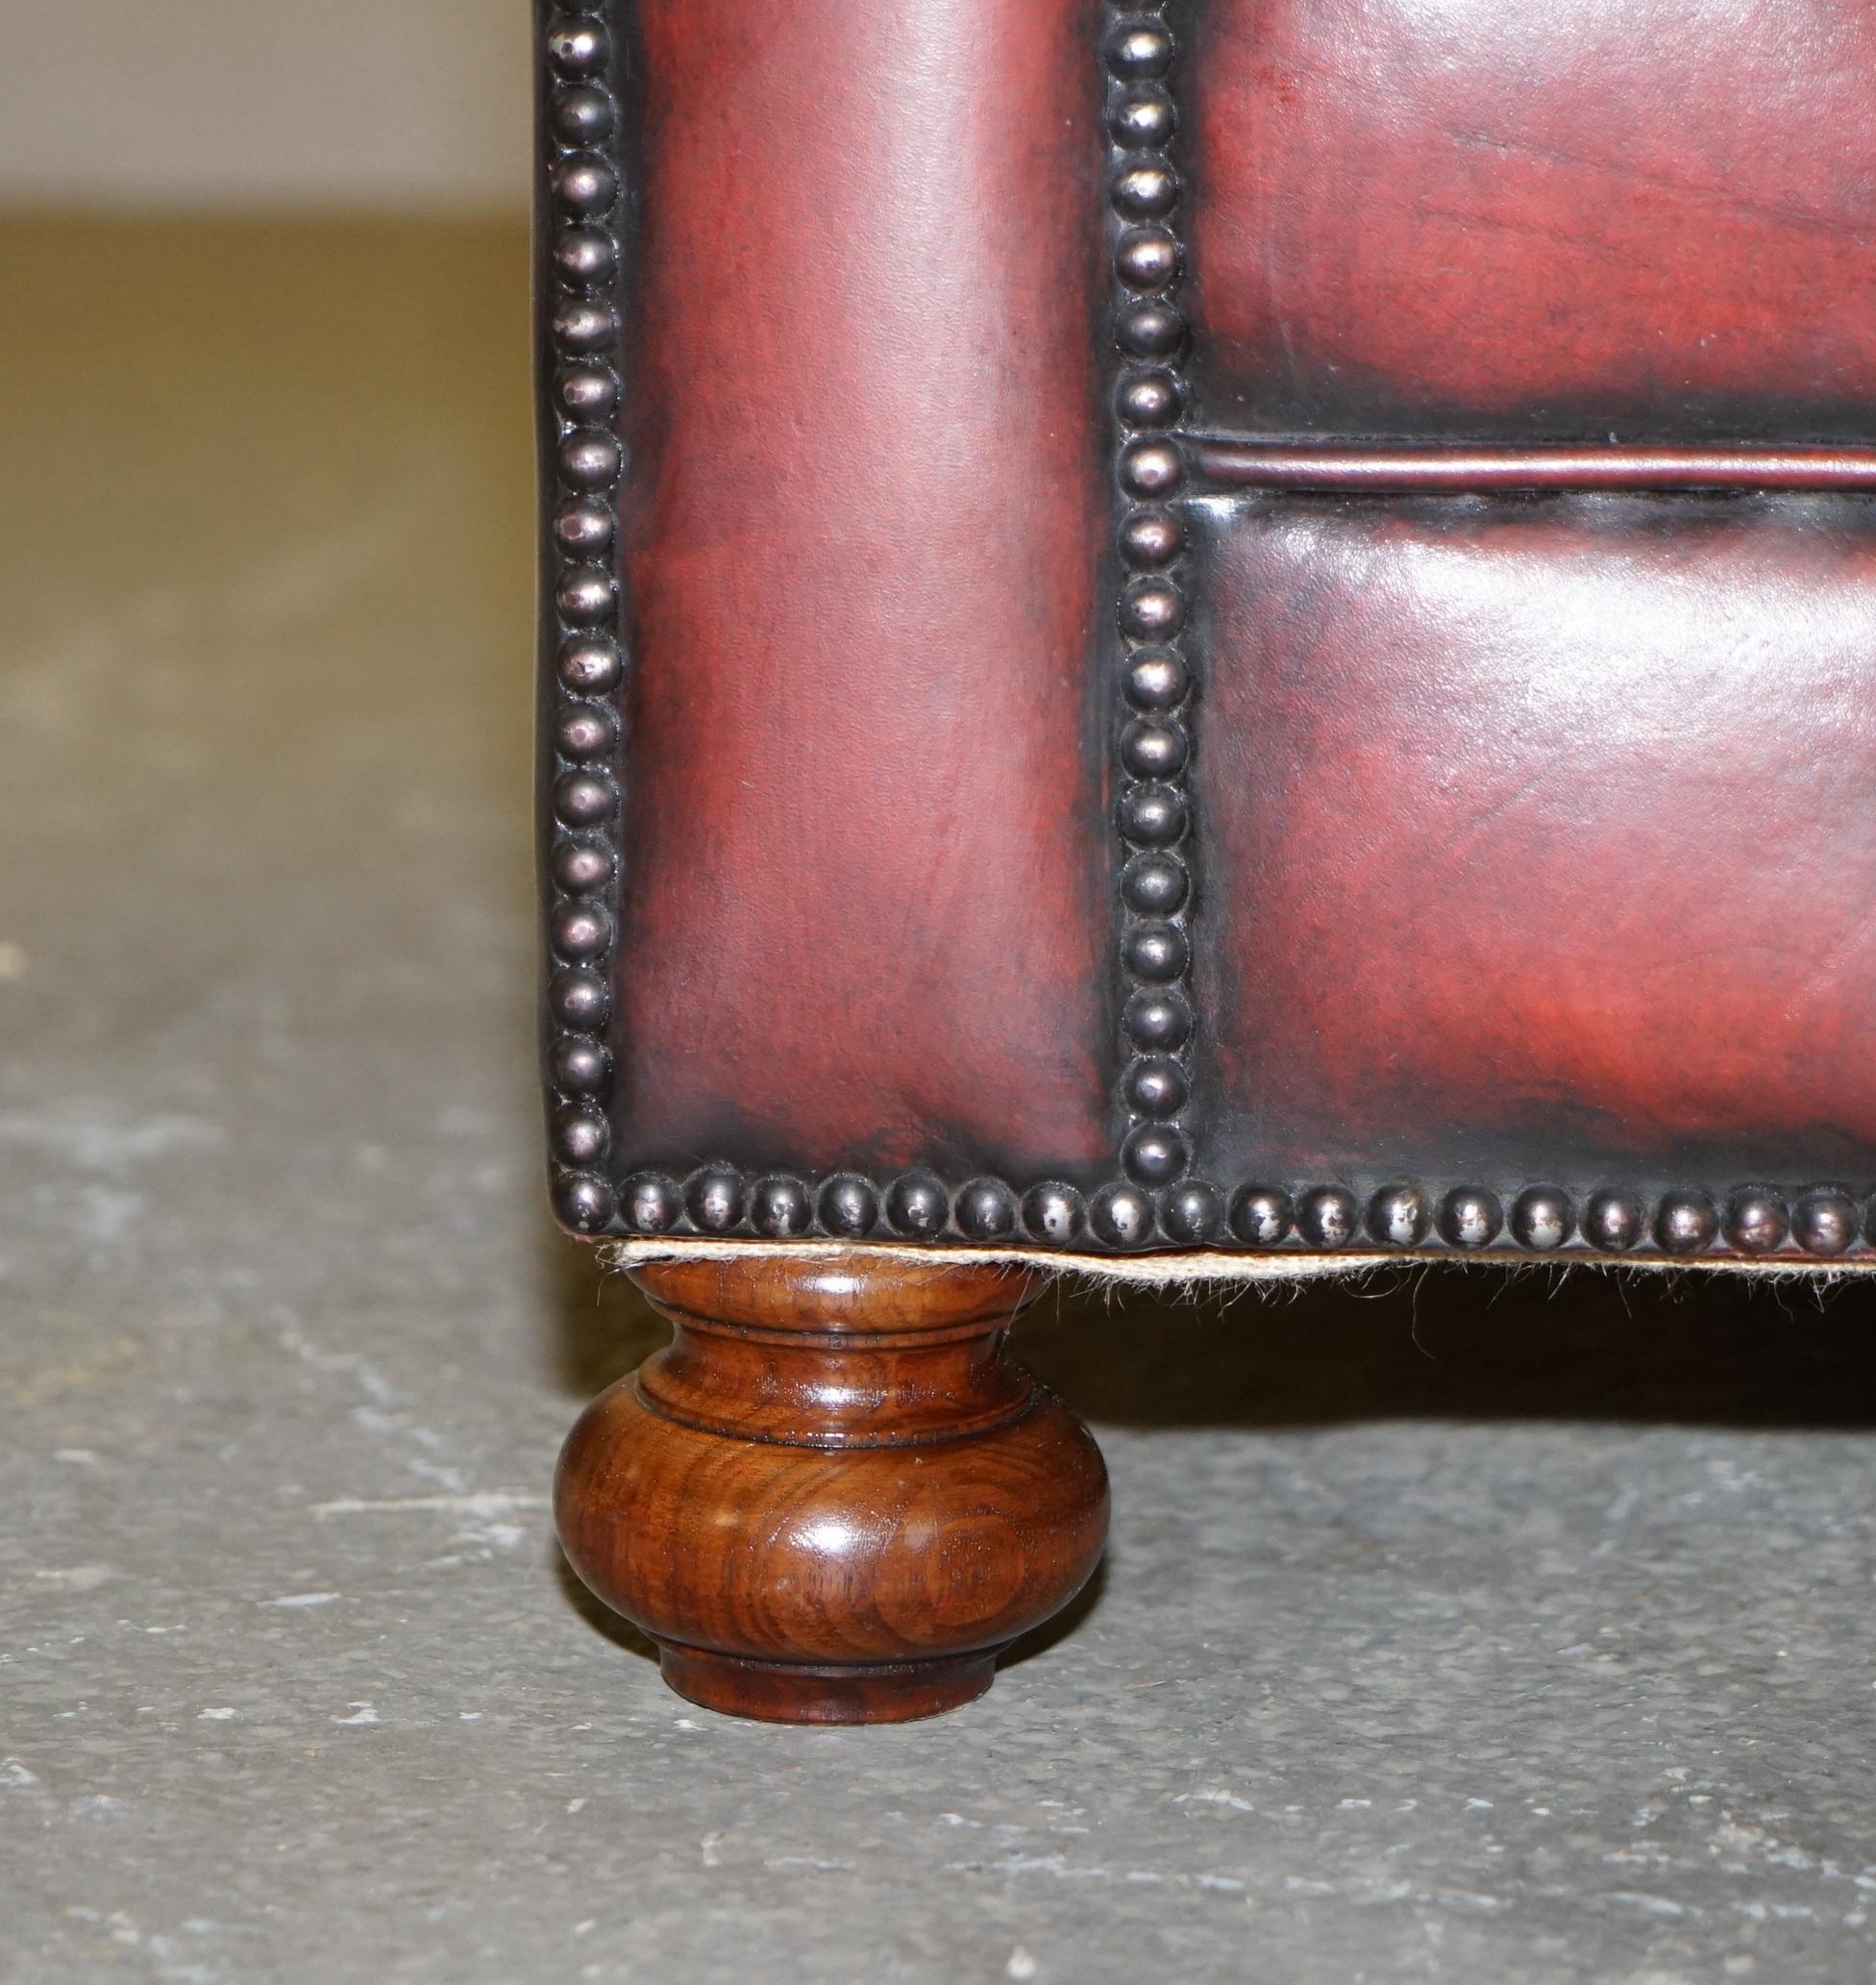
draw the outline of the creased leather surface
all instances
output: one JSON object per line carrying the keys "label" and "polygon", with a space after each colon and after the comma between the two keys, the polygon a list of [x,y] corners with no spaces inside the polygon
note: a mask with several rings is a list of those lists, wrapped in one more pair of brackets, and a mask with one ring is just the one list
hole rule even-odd
{"label": "creased leather surface", "polygon": [[1493,1182],[1736,1184],[1839,1177],[1862,1190],[1876,1168],[1876,506],[1864,498],[1247,500],[1206,506],[1207,723],[1196,776],[1206,841],[1198,968],[1210,1079],[1206,1165],[1218,1176],[1419,1176]]}
{"label": "creased leather surface", "polygon": [[1197,197],[1190,223],[1208,414],[1222,422],[1275,430],[1578,436],[1855,439],[1876,435],[1876,14],[1863,0],[1212,0],[1195,9],[1189,135]]}
{"label": "creased leather surface", "polygon": [[625,934],[615,974],[616,1147],[632,1163],[901,1167],[1087,1176],[1108,1152],[1105,865],[1090,670],[1106,499],[1094,328],[1101,250],[1093,11],[1076,0],[648,1],[643,10],[642,229],[629,399],[636,411],[627,560],[637,663],[628,729]]}

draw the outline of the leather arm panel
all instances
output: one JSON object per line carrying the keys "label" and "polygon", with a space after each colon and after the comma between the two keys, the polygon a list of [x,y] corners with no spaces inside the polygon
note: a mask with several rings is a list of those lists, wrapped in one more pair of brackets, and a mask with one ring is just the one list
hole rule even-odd
{"label": "leather arm panel", "polygon": [[918,0],[918,5],[693,0],[609,11],[632,135],[623,364],[629,464],[618,504],[627,682],[622,700],[619,939],[610,963],[610,1142],[615,1162],[678,1179],[709,1163],[805,1177],[841,1171],[1074,1176],[1098,1171],[1111,1152],[1105,878],[1092,668],[1106,512],[1103,416],[1092,332],[1100,279],[1098,112],[1086,7],[1074,0]]}

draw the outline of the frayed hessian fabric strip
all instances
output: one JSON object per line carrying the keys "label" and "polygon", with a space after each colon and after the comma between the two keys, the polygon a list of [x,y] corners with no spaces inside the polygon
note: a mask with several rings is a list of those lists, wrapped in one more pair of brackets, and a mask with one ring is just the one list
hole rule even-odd
{"label": "frayed hessian fabric strip", "polygon": [[[1449,1252],[1425,1250],[1319,1256],[1296,1254],[1247,1256],[1209,1251],[1130,1256],[978,1248],[900,1247],[886,1244],[670,1239],[612,1240],[598,1249],[603,1263],[624,1272],[657,1260],[824,1259],[852,1253],[878,1259],[969,1266],[1000,1265],[1086,1278],[1093,1281],[1152,1290],[1197,1284],[1227,1286],[1296,1283],[1362,1276],[1401,1265],[1451,1266],[1456,1258]],[[1876,1267],[1876,1260],[1846,1261],[1825,1266],[1791,1259],[1765,1261],[1643,1257],[1615,1260],[1588,1253],[1540,1257],[1485,1257],[1518,1273],[1543,1267],[1648,1273],[1708,1272],[1822,1285],[1867,1277]]]}

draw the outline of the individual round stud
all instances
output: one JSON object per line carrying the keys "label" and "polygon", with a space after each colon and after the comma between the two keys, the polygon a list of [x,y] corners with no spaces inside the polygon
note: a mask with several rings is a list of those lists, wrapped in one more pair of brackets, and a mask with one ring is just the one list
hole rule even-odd
{"label": "individual round stud", "polygon": [[554,1209],[562,1226],[577,1233],[589,1234],[603,1232],[612,1224],[616,1203],[612,1188],[605,1179],[595,1175],[561,1172],[554,1179],[551,1195]]}
{"label": "individual round stud", "polygon": [[741,1174],[730,1166],[708,1166],[692,1175],[684,1188],[684,1208],[691,1222],[700,1231],[711,1234],[726,1234],[739,1226],[745,1210],[746,1189]]}
{"label": "individual round stud", "polygon": [[613,880],[616,864],[612,851],[600,841],[574,840],[561,842],[554,851],[552,864],[554,877],[560,888],[572,895],[591,895],[603,889]]}
{"label": "individual round stud", "polygon": [[1164,89],[1148,85],[1128,90],[1110,107],[1107,119],[1108,130],[1115,143],[1125,151],[1164,148],[1173,134],[1177,118],[1171,98]]}
{"label": "individual round stud", "polygon": [[1771,1192],[1750,1188],[1738,1191],[1729,1202],[1723,1229],[1732,1247],[1748,1255],[1771,1254],[1783,1246],[1790,1233],[1790,1219],[1783,1200]]}
{"label": "individual round stud", "polygon": [[555,606],[561,619],[572,626],[589,626],[607,620],[615,610],[618,587],[611,574],[599,566],[583,564],[572,567],[560,575],[554,588]]}
{"label": "individual round stud", "polygon": [[1823,1187],[1801,1196],[1793,1210],[1792,1231],[1800,1247],[1810,1253],[1830,1258],[1844,1253],[1856,1241],[1858,1229],[1857,1208],[1851,1199],[1841,1192]]}
{"label": "individual round stud", "polygon": [[1123,1008],[1123,1022],[1127,1039],[1136,1050],[1145,1053],[1172,1054],[1185,1045],[1192,1031],[1192,1014],[1185,1001],[1174,993],[1140,991],[1131,996]]}
{"label": "individual round stud", "polygon": [[1171,65],[1173,52],[1172,37],[1163,24],[1156,19],[1143,18],[1121,21],[1108,36],[1104,48],[1104,58],[1110,73],[1122,82],[1145,81],[1164,75]]}
{"label": "individual round stud", "polygon": [[1122,1148],[1122,1162],[1130,1179],[1145,1186],[1165,1186],[1180,1179],[1188,1168],[1190,1155],[1186,1140],[1176,1127],[1150,1124],[1137,1128],[1126,1137]]}
{"label": "individual round stud", "polygon": [[1626,1252],[1639,1244],[1645,1230],[1645,1208],[1638,1196],[1607,1189],[1594,1195],[1586,1208],[1583,1223],[1584,1239],[1593,1248],[1610,1252]]}
{"label": "individual round stud", "polygon": [[1033,1187],[1023,1199],[1022,1217],[1024,1230],[1031,1239],[1053,1246],[1070,1246],[1079,1235],[1087,1219],[1083,1198],[1074,1187],[1050,1180]]}
{"label": "individual round stud", "polygon": [[1123,1081],[1123,1098],[1130,1112],[1141,1116],[1165,1121],[1177,1117],[1189,1101],[1189,1085],[1185,1073],[1176,1060],[1163,1056],[1143,1056],[1130,1062]]}
{"label": "individual round stud", "polygon": [[555,270],[562,281],[572,285],[597,285],[610,281],[617,272],[617,246],[609,230],[584,225],[565,228],[553,237],[552,253]]}
{"label": "individual round stud", "polygon": [[1694,1192],[1677,1192],[1665,1195],[1656,1213],[1655,1239],[1663,1252],[1673,1255],[1690,1255],[1706,1251],[1718,1235],[1718,1220],[1712,1203],[1705,1195]]}
{"label": "individual round stud", "polygon": [[597,144],[611,135],[616,123],[616,108],[610,95],[604,89],[587,85],[572,85],[555,89],[548,102],[548,120],[555,136],[571,147]]}
{"label": "individual round stud", "polygon": [[778,1175],[761,1179],[751,1188],[748,1216],[755,1231],[764,1237],[781,1239],[798,1237],[806,1231],[812,1222],[812,1208],[808,1194],[802,1182],[793,1177]]}
{"label": "individual round stud", "polygon": [[1129,228],[1122,236],[1115,249],[1115,267],[1120,280],[1130,288],[1145,291],[1162,288],[1172,283],[1179,271],[1179,250],[1175,236],[1163,225],[1151,223]]}
{"label": "individual round stud", "polygon": [[605,980],[602,975],[584,967],[569,967],[555,973],[550,982],[549,998],[552,1014],[559,1026],[574,1031],[596,1032],[604,1027],[609,1005],[609,995]]}
{"label": "individual round stud", "polygon": [[1180,556],[1184,543],[1183,530],[1175,513],[1166,508],[1150,507],[1135,510],[1123,519],[1119,533],[1122,556],[1135,569],[1162,567]]}
{"label": "individual round stud", "polygon": [[1461,1187],[1449,1192],[1440,1205],[1437,1222],[1441,1235],[1450,1246],[1466,1249],[1479,1249],[1490,1245],[1503,1228],[1503,1212],[1497,1197],[1483,1189]]}
{"label": "individual round stud", "polygon": [[956,1221],[961,1231],[971,1240],[988,1241],[1005,1238],[1014,1231],[1018,1217],[1018,1208],[1014,1194],[1000,1180],[978,1179],[968,1183],[959,1190],[956,1203]]}
{"label": "individual round stud", "polygon": [[1104,1186],[1094,1196],[1089,1208],[1089,1226],[1096,1238],[1110,1248],[1125,1250],[1148,1245],[1154,1235],[1153,1204],[1146,1193],[1133,1186],[1116,1183]]}
{"label": "individual round stud", "polygon": [[1121,758],[1124,769],[1135,778],[1148,780],[1174,778],[1184,769],[1188,756],[1189,742],[1183,726],[1161,720],[1137,720],[1127,726],[1121,739]]}
{"label": "individual round stud", "polygon": [[1153,985],[1165,985],[1178,980],[1188,969],[1191,949],[1182,931],[1169,924],[1155,923],[1132,927],[1123,940],[1123,957],[1130,977]]}
{"label": "individual round stud", "polygon": [[616,377],[605,366],[574,365],[562,369],[556,377],[555,390],[559,406],[575,422],[605,420],[616,409],[619,390]]}
{"label": "individual round stud", "polygon": [[824,1185],[818,1203],[819,1217],[824,1229],[838,1238],[860,1239],[872,1233],[877,1224],[879,1213],[877,1195],[869,1180],[853,1175],[836,1175]]}
{"label": "individual round stud", "polygon": [[1123,352],[1139,359],[1165,359],[1176,355],[1184,344],[1186,334],[1185,320],[1177,310],[1161,302],[1144,301],[1127,305],[1116,317],[1116,338]]}
{"label": "individual round stud", "polygon": [[617,687],[623,669],[623,656],[616,642],[606,636],[583,633],[571,637],[559,650],[558,672],[563,686],[577,696],[607,695]]}
{"label": "individual round stud", "polygon": [[601,756],[610,751],[617,742],[617,722],[611,710],[603,705],[576,704],[563,707],[555,721],[555,734],[557,750],[571,758],[587,758]]}
{"label": "individual round stud", "polygon": [[618,808],[618,792],[611,780],[596,772],[580,771],[563,775],[554,786],[554,808],[556,818],[570,828],[588,827],[610,818]]}
{"label": "individual round stud", "polygon": [[1296,1209],[1296,1228],[1305,1242],[1319,1249],[1345,1249],[1359,1237],[1361,1210],[1353,1193],[1340,1186],[1317,1187],[1304,1195]]}
{"label": "individual round stud", "polygon": [[1178,416],[1184,400],[1175,375],[1158,368],[1147,371],[1131,372],[1123,377],[1117,390],[1116,410],[1122,421],[1135,428],[1153,430],[1170,426]]}
{"label": "individual round stud", "polygon": [[908,1174],[895,1180],[886,1197],[887,1221],[897,1232],[911,1238],[926,1239],[941,1233],[950,1213],[949,1196],[941,1181],[926,1174]]}
{"label": "individual round stud", "polygon": [[610,1072],[610,1058],[605,1048],[595,1040],[580,1035],[563,1035],[554,1042],[549,1056],[549,1076],[554,1087],[568,1096],[592,1097],[601,1094],[606,1086]]}
{"label": "individual round stud", "polygon": [[562,902],[555,907],[550,918],[550,933],[553,950],[557,956],[571,963],[590,962],[603,956],[610,946],[612,935],[611,920],[604,908],[587,902]]}
{"label": "individual round stud", "polygon": [[612,514],[606,504],[594,498],[582,497],[562,504],[554,512],[552,528],[556,544],[571,557],[584,557],[603,551],[611,541],[614,525]]}
{"label": "individual round stud", "polygon": [[557,451],[557,467],[562,481],[578,489],[603,489],[618,480],[623,464],[623,451],[616,436],[599,428],[579,428],[568,434],[562,440]]}
{"label": "individual round stud", "polygon": [[1396,1185],[1378,1190],[1370,1200],[1367,1211],[1368,1233],[1377,1242],[1395,1247],[1419,1247],[1426,1239],[1431,1224],[1431,1212],[1424,1194],[1412,1185]]}
{"label": "individual round stud", "polygon": [[1223,1215],[1223,1197],[1215,1186],[1203,1182],[1190,1181],[1172,1188],[1162,1196],[1159,1208],[1161,1228],[1170,1239],[1187,1245],[1202,1245],[1210,1241],[1219,1230]]}
{"label": "individual round stud", "polygon": [[1190,881],[1183,864],[1166,856],[1141,855],[1131,858],[1123,872],[1122,894],[1127,907],[1144,916],[1162,917],[1175,913],[1185,903]]}
{"label": "individual round stud", "polygon": [[1574,1227],[1574,1210],[1569,1197],[1559,1189],[1535,1186],[1523,1192],[1515,1203],[1510,1217],[1511,1232],[1520,1248],[1548,1253],[1562,1247],[1570,1239]]}
{"label": "individual round stud", "polygon": [[1179,450],[1172,441],[1150,438],[1134,440],[1126,445],[1121,456],[1121,475],[1123,485],[1131,496],[1147,500],[1158,499],[1175,492],[1183,481],[1184,463]]}
{"label": "individual round stud", "polygon": [[1174,787],[1151,782],[1138,784],[1124,794],[1118,808],[1120,828],[1124,837],[1135,846],[1156,848],[1174,846],[1184,835],[1187,826],[1187,810],[1184,799]]}
{"label": "individual round stud", "polygon": [[624,1188],[622,1211],[626,1227],[638,1233],[664,1233],[678,1223],[681,1209],[681,1199],[675,1181],[662,1175],[644,1172],[627,1180]]}
{"label": "individual round stud", "polygon": [[604,1115],[593,1107],[570,1104],[557,1109],[552,1115],[550,1126],[550,1143],[555,1154],[568,1164],[584,1169],[603,1162],[610,1142],[609,1127]]}
{"label": "individual round stud", "polygon": [[1122,598],[1120,617],[1123,630],[1133,638],[1155,640],[1176,633],[1185,622],[1186,601],[1180,589],[1167,580],[1154,578],[1136,581],[1127,587]]}
{"label": "individual round stud", "polygon": [[618,179],[613,167],[602,157],[593,153],[577,153],[562,159],[550,173],[550,187],[555,203],[565,211],[584,216],[603,214],[611,208],[618,195]]}
{"label": "individual round stud", "polygon": [[1177,178],[1172,167],[1160,161],[1132,162],[1117,173],[1110,186],[1110,200],[1117,212],[1126,219],[1143,221],[1162,219],[1172,211],[1177,203],[1179,190]]}
{"label": "individual round stud", "polygon": [[593,299],[566,298],[559,303],[553,313],[552,330],[556,348],[570,356],[582,356],[607,350],[617,341],[620,330],[618,315],[609,304]]}
{"label": "individual round stud", "polygon": [[1172,649],[1155,647],[1139,650],[1128,658],[1124,682],[1126,699],[1135,708],[1150,713],[1163,713],[1175,708],[1183,702],[1190,690],[1190,670],[1183,658]]}
{"label": "individual round stud", "polygon": [[1251,1247],[1275,1248],[1290,1236],[1296,1219],[1290,1196],[1279,1188],[1252,1185],[1241,1189],[1234,1197],[1230,1208],[1230,1228],[1237,1237]]}
{"label": "individual round stud", "polygon": [[547,45],[550,62],[564,76],[582,78],[597,74],[605,68],[609,56],[609,39],[605,26],[593,18],[578,17],[557,21],[549,32]]}

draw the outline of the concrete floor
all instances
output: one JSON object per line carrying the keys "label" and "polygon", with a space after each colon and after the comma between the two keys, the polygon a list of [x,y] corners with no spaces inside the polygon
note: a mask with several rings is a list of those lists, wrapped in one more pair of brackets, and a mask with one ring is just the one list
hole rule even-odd
{"label": "concrete floor", "polygon": [[1027,1327],[1030,1357],[1097,1425],[1117,1482],[1115,1544],[1093,1600],[1011,1663],[987,1700],[943,1723],[875,1732],[788,1732],[688,1711],[567,1583],[544,1506],[555,1449],[580,1402],[655,1342],[655,1325],[542,1217],[530,1055],[528,458],[521,244],[499,231],[9,227],[4,232],[15,430],[0,507],[7,651],[0,676],[0,1299],[6,1307],[0,1588],[0,1975],[11,1981],[812,1981],[1450,1980],[1491,1985],[1861,1980],[1874,1959],[1871,1295],[1449,1277],[1203,1308],[1069,1300]]}

